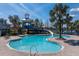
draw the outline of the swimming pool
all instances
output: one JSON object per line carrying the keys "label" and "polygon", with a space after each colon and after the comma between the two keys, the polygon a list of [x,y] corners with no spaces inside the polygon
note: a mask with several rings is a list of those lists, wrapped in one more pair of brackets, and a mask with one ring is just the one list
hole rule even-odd
{"label": "swimming pool", "polygon": [[49,42],[47,39],[51,37],[55,37],[56,36],[46,35],[29,35],[25,36],[21,38],[19,39],[21,40],[11,40],[9,43],[9,45],[10,47],[19,51],[23,51],[24,52],[28,51],[31,52],[29,51],[36,53],[34,52],[43,53],[56,53],[60,51],[61,51],[62,47],[61,45],[55,42]]}

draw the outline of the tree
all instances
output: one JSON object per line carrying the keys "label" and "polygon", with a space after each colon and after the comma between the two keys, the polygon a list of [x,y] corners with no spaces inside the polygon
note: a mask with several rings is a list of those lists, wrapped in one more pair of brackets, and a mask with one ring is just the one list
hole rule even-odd
{"label": "tree", "polygon": [[75,30],[79,32],[79,20],[76,20],[74,23]]}
{"label": "tree", "polygon": [[1,28],[0,29],[2,33],[2,35],[6,35],[9,34],[9,28],[10,28],[8,23],[7,25],[7,19],[1,18],[0,19],[0,26]]}
{"label": "tree", "polygon": [[44,29],[43,28],[44,25],[41,19],[40,24],[40,28]]}
{"label": "tree", "polygon": [[74,22],[70,22],[69,29],[72,35],[72,31],[76,29],[75,28],[74,25],[75,27]]}
{"label": "tree", "polygon": [[36,19],[35,20],[35,27],[40,27],[40,22],[38,18]]}
{"label": "tree", "polygon": [[[50,14],[50,21],[53,24],[56,29],[58,31],[59,34],[59,38],[62,38],[61,34],[62,34],[62,28],[63,28],[64,20],[67,19],[66,15],[67,16],[67,10],[68,10],[69,6],[67,6],[66,4],[61,4],[61,3],[55,5],[54,8],[50,11],[49,15]],[[55,26],[56,26],[56,27]]]}
{"label": "tree", "polygon": [[8,17],[13,26],[11,30],[15,33],[12,34],[18,34],[18,31],[20,27],[20,20],[18,16],[16,15],[12,15],[14,16],[10,16]]}
{"label": "tree", "polygon": [[67,28],[65,29],[68,31],[69,31],[69,27],[73,25],[71,24],[72,22],[73,17],[68,14],[67,13],[66,18],[64,22],[65,23]]}
{"label": "tree", "polygon": [[6,24],[6,20],[2,18],[0,18],[0,24]]}

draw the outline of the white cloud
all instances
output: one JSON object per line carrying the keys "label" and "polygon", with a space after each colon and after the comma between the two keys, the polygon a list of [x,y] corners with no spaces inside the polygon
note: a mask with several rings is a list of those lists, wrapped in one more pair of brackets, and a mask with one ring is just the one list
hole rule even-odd
{"label": "white cloud", "polygon": [[75,17],[77,17],[79,14],[79,8],[73,8],[71,9],[70,10],[70,16]]}
{"label": "white cloud", "polygon": [[74,8],[70,9],[70,12],[77,11],[79,11],[79,8]]}
{"label": "white cloud", "polygon": [[75,17],[77,15],[72,14],[69,16]]}

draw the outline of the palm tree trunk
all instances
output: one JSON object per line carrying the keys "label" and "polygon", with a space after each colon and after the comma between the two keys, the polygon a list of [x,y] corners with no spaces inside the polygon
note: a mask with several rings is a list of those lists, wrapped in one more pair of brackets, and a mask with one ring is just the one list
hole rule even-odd
{"label": "palm tree trunk", "polygon": [[61,23],[60,26],[59,38],[62,38],[61,33],[62,35],[61,31],[62,33],[61,27]]}
{"label": "palm tree trunk", "polygon": [[67,33],[68,31],[68,23],[67,25]]}
{"label": "palm tree trunk", "polygon": [[62,25],[61,20],[60,18],[59,27],[59,38],[62,38]]}
{"label": "palm tree trunk", "polygon": [[[63,35],[63,27],[60,29],[62,29],[61,32]],[[63,23],[60,25],[63,26]]]}

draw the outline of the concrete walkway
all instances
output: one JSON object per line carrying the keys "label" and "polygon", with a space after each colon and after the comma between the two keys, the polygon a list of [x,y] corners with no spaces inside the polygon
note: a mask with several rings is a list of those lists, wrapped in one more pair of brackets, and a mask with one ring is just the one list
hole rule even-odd
{"label": "concrete walkway", "polygon": [[[22,56],[29,55],[29,54],[21,52],[15,51],[16,50],[11,50],[11,49],[7,47],[7,44],[9,40],[7,40],[3,37],[1,37],[0,40],[0,56]],[[17,38],[17,36],[12,36],[14,37],[10,37],[13,38]]]}

